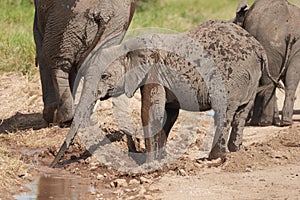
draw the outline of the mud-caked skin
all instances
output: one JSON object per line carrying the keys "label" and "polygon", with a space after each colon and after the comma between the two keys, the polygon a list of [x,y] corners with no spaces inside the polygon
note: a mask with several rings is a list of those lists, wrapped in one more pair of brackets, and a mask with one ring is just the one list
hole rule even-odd
{"label": "mud-caked skin", "polygon": [[102,45],[107,47],[119,43],[123,37],[129,25],[134,12],[135,4],[135,0],[39,0],[35,0],[34,37],[36,45],[37,65],[39,66],[42,86],[44,107],[43,114],[44,119],[49,123],[63,123],[69,121],[73,118],[73,107],[72,88],[78,69],[86,57],[96,45]]}
{"label": "mud-caked skin", "polygon": [[[254,101],[262,71],[267,64],[266,53],[260,44],[246,31],[234,23],[222,21],[208,21],[183,34],[152,34],[129,39],[116,46],[103,50],[101,54],[95,53],[85,64],[89,66],[85,74],[83,93],[76,109],[74,119],[70,130],[59,152],[51,166],[55,166],[70,144],[80,127],[88,126],[90,114],[96,100],[105,100],[111,97],[115,97],[125,93],[128,98],[132,97],[137,89],[141,89],[142,102],[141,109],[141,115],[148,161],[160,159],[170,131],[178,117],[179,109],[191,111],[205,111],[214,108],[215,116],[216,131],[209,158],[223,157],[226,151],[238,151],[242,146],[242,137],[245,120]],[[102,69],[95,75],[96,68]]]}
{"label": "mud-caked skin", "polygon": [[260,83],[261,86],[268,86],[266,90],[264,90],[258,94],[255,102],[252,119],[252,124],[257,125],[291,125],[292,123],[293,110],[295,98],[295,94],[300,78],[300,22],[300,9],[294,5],[285,0],[256,0],[252,6],[247,11],[247,1],[244,1],[239,4],[236,15],[235,22],[243,27],[262,44],[267,54],[270,73],[273,78],[277,81],[282,80],[285,87],[285,97],[281,121],[279,117],[275,93],[275,86],[269,78],[266,71],[264,71]]}
{"label": "mud-caked skin", "polygon": [[[164,147],[169,133],[178,116],[179,109],[183,109],[191,111],[203,111],[213,108],[217,116],[223,112],[226,112],[226,118],[222,121],[217,121],[217,131],[215,140],[215,144],[210,154],[210,158],[222,157],[227,150],[236,151],[240,149],[242,144],[242,135],[246,117],[253,104],[262,70],[266,61],[266,55],[261,45],[247,32],[235,24],[223,21],[209,21],[184,34],[195,42],[185,44],[186,48],[186,52],[192,51],[192,45],[199,45],[203,47],[205,51],[198,57],[200,63],[209,57],[216,65],[218,70],[222,77],[225,88],[225,98],[223,102],[218,97],[218,91],[212,91],[216,94],[210,94],[210,89],[205,80],[201,75],[195,65],[187,58],[182,58],[176,52],[172,52],[159,49],[134,50],[130,52],[124,57],[122,57],[107,68],[100,77],[98,88],[98,98],[102,100],[125,93],[130,98],[138,88],[141,88],[142,100],[142,109],[141,114],[145,139],[146,149],[149,154],[147,160],[159,159],[161,155],[151,154],[151,152],[157,152]],[[157,42],[163,42],[168,43],[169,41],[158,36],[153,36],[153,43]],[[202,68],[209,68],[212,66],[208,66],[200,64]],[[207,81],[216,81],[212,78]],[[125,79],[121,79],[124,75]]]}

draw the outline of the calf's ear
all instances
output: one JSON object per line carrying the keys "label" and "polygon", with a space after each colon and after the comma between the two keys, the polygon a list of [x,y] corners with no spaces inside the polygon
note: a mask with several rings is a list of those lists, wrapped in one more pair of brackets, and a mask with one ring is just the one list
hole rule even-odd
{"label": "calf's ear", "polygon": [[142,66],[134,66],[134,67],[127,71],[126,71],[124,83],[125,87],[124,88],[126,96],[129,98],[133,97],[137,89],[141,87],[144,79],[146,78],[147,73],[147,69],[141,65]]}

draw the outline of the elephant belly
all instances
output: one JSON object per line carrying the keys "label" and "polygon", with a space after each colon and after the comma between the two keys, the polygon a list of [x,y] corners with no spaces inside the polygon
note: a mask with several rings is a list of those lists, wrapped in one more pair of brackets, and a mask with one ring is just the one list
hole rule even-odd
{"label": "elephant belly", "polygon": [[204,96],[208,96],[208,94],[206,95],[199,95],[199,92],[196,90],[187,85],[181,85],[181,87],[174,88],[170,89],[167,90],[166,95],[167,101],[166,103],[168,108],[181,109],[188,111],[196,111],[194,112],[209,110],[211,107],[208,101]]}

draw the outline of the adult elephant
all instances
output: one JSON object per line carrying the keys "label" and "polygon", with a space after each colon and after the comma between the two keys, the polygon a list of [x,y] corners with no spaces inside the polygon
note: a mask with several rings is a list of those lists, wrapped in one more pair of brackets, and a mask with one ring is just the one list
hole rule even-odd
{"label": "adult elephant", "polygon": [[254,107],[252,119],[252,123],[258,125],[269,125],[273,124],[286,126],[292,124],[292,117],[296,91],[300,77],[300,21],[300,9],[294,5],[285,0],[256,0],[249,10],[247,10],[247,1],[241,2],[237,10],[235,22],[243,27],[257,39],[264,47],[267,53],[270,72],[273,78],[277,81],[282,80],[285,86],[285,99],[283,108],[281,122],[279,119],[275,93],[276,86],[271,84],[272,81],[267,77],[267,73],[264,71],[260,84],[265,86],[270,85],[267,89],[257,95]]}
{"label": "adult elephant", "polygon": [[120,43],[124,36],[125,32],[128,28],[135,10],[135,0],[39,0],[35,0],[35,8],[34,27],[33,31],[36,46],[37,64],[39,66],[41,79],[44,105],[43,116],[46,122],[51,123],[66,123],[73,119],[73,104],[72,89],[77,72],[86,57],[97,44],[102,48]]}

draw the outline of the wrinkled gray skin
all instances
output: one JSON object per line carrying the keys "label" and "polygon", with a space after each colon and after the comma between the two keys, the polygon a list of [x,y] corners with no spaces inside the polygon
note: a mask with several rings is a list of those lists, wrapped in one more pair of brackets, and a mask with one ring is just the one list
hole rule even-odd
{"label": "wrinkled gray skin", "polygon": [[74,112],[72,93],[72,89],[77,72],[83,61],[92,49],[97,45],[103,48],[120,43],[129,25],[133,15],[135,6],[135,0],[39,0],[35,0],[34,37],[36,45],[37,63],[39,67],[42,87],[44,107],[43,114],[44,119],[49,123],[63,123],[72,120]]}
{"label": "wrinkled gray skin", "polygon": [[270,87],[257,95],[255,102],[252,119],[252,124],[257,125],[269,125],[273,124],[278,125],[291,125],[292,123],[293,110],[295,98],[295,94],[300,78],[300,22],[300,9],[294,5],[285,0],[257,0],[247,11],[247,1],[241,2],[237,10],[235,22],[243,27],[261,43],[265,49],[267,54],[270,72],[271,76],[278,81],[282,80],[285,87],[285,98],[281,120],[279,120],[278,110],[276,101],[275,90],[275,85],[270,84],[271,80],[267,76],[267,74],[264,70],[260,84],[262,86],[270,85]]}
{"label": "wrinkled gray skin", "polygon": [[[262,46],[246,31],[233,23],[221,21],[209,21],[184,34],[142,36],[125,42],[120,45],[107,49],[100,54],[95,53],[85,64],[89,66],[84,77],[83,94],[78,105],[70,131],[59,152],[51,166],[55,166],[70,144],[79,128],[89,126],[89,118],[96,100],[104,100],[125,93],[129,98],[133,96],[136,90],[140,88],[142,96],[142,120],[148,161],[161,158],[161,154],[169,133],[178,116],[179,108],[191,111],[204,111],[213,108],[215,112],[215,121],[217,128],[214,140],[213,148],[210,154],[210,158],[223,157],[226,151],[238,151],[242,145],[242,135],[246,117],[253,104],[262,70],[267,58]],[[185,52],[186,57],[178,57],[178,49]],[[159,44],[157,48],[144,48],[149,44]],[[114,52],[120,52],[118,59],[109,58],[109,55],[118,55]],[[112,63],[104,71],[95,69],[101,69],[108,63]],[[205,51],[197,51],[199,46],[204,47]],[[222,118],[222,113],[226,113],[226,117]],[[216,77],[219,72],[220,80]],[[100,74],[94,74],[95,70]],[[206,60],[212,59],[211,63]],[[172,44],[174,48],[169,48]],[[196,59],[191,56],[196,55]]]}

